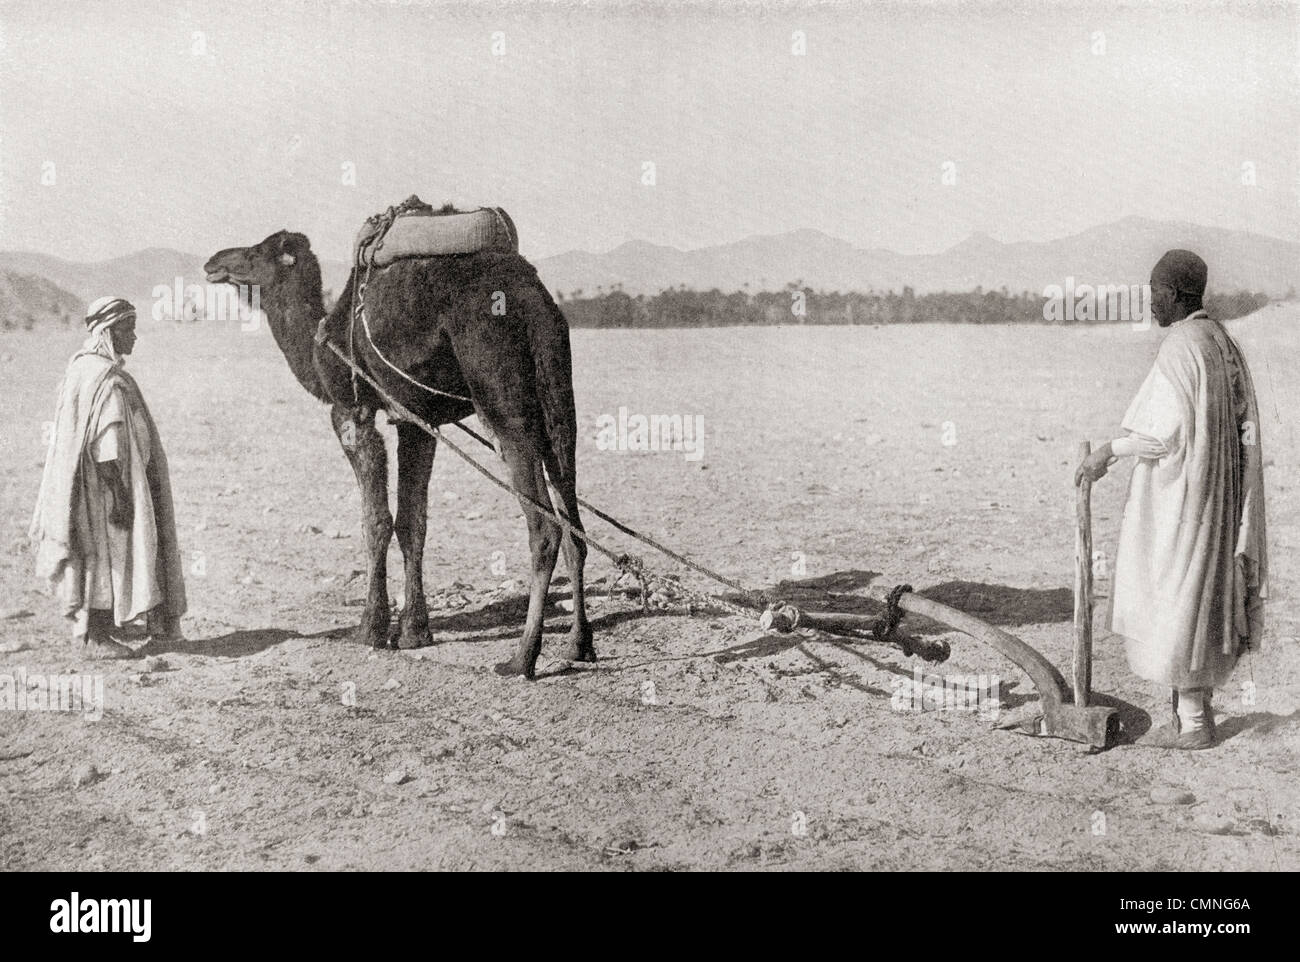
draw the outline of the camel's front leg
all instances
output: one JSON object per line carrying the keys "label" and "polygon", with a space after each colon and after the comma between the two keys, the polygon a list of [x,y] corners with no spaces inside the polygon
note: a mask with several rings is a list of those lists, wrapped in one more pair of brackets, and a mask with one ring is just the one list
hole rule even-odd
{"label": "camel's front leg", "polygon": [[393,531],[393,520],[389,509],[387,483],[387,457],[383,437],[374,425],[374,411],[335,404],[331,410],[332,424],[353,469],[361,492],[364,533],[368,555],[368,587],[366,605],[357,634],[358,639],[376,648],[386,647],[390,614],[387,590],[386,558]]}
{"label": "camel's front leg", "polygon": [[405,601],[400,618],[400,630],[396,645],[403,649],[416,648],[431,644],[422,570],[427,523],[428,486],[436,448],[436,439],[413,424],[398,423],[398,480],[396,534],[404,558],[405,580]]}

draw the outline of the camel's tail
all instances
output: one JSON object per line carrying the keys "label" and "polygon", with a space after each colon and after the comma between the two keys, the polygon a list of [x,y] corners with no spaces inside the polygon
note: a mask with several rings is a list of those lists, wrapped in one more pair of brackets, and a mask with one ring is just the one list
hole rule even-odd
{"label": "camel's tail", "polygon": [[554,461],[547,459],[546,468],[557,488],[574,485],[574,468],[576,457],[576,413],[572,382],[572,361],[567,319],[544,286],[539,282],[538,287],[543,309],[530,317],[528,329],[536,383],[546,431]]}

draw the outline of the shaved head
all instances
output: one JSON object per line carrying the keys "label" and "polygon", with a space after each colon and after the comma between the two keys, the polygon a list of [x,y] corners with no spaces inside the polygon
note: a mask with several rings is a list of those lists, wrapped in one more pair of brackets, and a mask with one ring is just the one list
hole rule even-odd
{"label": "shaved head", "polygon": [[1176,249],[1165,252],[1152,270],[1151,281],[1153,285],[1157,283],[1166,284],[1179,293],[1191,294],[1198,297],[1203,296],[1206,288],[1208,269],[1204,260],[1192,251]]}
{"label": "shaved head", "polygon": [[1207,281],[1208,269],[1203,259],[1191,250],[1174,249],[1166,252],[1152,269],[1150,282],[1152,311],[1159,325],[1166,327],[1201,308]]}

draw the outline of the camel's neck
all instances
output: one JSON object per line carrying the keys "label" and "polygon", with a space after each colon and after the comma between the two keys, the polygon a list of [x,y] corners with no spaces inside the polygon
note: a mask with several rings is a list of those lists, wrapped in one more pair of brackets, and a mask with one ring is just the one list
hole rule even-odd
{"label": "camel's neck", "polygon": [[324,313],[319,266],[313,257],[303,259],[289,280],[269,291],[263,291],[263,308],[273,335],[297,380],[314,396],[321,400],[327,399],[314,365],[314,337],[320,320]]}

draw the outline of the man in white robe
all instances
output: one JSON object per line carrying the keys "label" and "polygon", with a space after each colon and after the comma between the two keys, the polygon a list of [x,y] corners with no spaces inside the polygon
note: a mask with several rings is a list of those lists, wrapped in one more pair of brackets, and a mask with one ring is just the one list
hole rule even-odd
{"label": "man in white robe", "polygon": [[1256,648],[1261,640],[1263,600],[1267,597],[1267,561],[1260,426],[1253,384],[1241,350],[1219,322],[1210,318],[1201,305],[1207,274],[1205,262],[1191,251],[1168,251],[1151,271],[1152,311],[1161,328],[1170,328],[1151,370],[1123,419],[1125,435],[1099,447],[1077,468],[1076,479],[1100,480],[1116,457],[1136,457],[1122,521],[1114,573],[1111,629],[1125,640],[1128,662],[1136,675],[1171,688],[1174,711],[1171,722],[1150,732],[1143,744],[1194,750],[1212,747],[1216,736],[1210,700],[1214,688],[1225,684],[1242,652]]}
{"label": "man in white robe", "polygon": [[37,550],[36,573],[50,582],[72,627],[73,642],[90,658],[131,657],[132,650],[112,639],[111,630],[147,615],[151,635],[157,639],[176,639],[186,602],[167,463],[156,427],[135,381],[122,366],[135,344],[135,309],[121,298],[102,298],[91,304],[86,320],[88,339],[70,362],[62,382],[39,495],[30,532]]}

